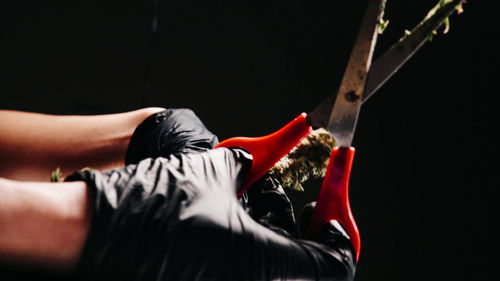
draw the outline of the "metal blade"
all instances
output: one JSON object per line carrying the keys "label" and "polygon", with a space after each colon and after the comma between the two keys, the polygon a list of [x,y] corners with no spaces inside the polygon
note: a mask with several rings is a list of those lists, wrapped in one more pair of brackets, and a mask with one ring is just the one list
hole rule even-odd
{"label": "metal blade", "polygon": [[409,35],[402,38],[399,42],[394,45],[379,58],[372,65],[366,85],[365,91],[363,95],[363,102],[379,89],[389,78],[399,70],[401,66],[419,50],[428,39],[432,32],[440,27],[443,23],[443,21],[453,13],[457,5],[464,2],[464,0],[456,0],[446,4],[442,7],[433,15],[423,21],[413,29]]}
{"label": "metal blade", "polygon": [[330,117],[331,111],[333,107],[334,102],[338,93],[336,90],[332,95],[328,96],[327,99],[313,109],[307,116],[307,121],[312,128],[315,129],[322,128],[326,128]]}
{"label": "metal blade", "polygon": [[[446,4],[433,15],[426,19],[412,30],[411,34],[403,38],[395,44],[379,58],[373,62],[368,74],[366,85],[361,103],[363,103],[367,100],[405,64],[423,45],[428,39],[430,34],[441,26],[445,18],[449,16],[454,12],[456,6],[466,0],[456,0]],[[337,97],[338,91],[336,91],[315,108],[308,114],[308,122],[314,129],[321,128],[326,128],[328,123],[332,107]]]}
{"label": "metal blade", "polygon": [[367,75],[370,68],[373,52],[376,42],[378,32],[377,31],[378,23],[382,15],[385,4],[385,0],[371,0],[368,5],[366,14],[363,20],[356,42],[354,46],[333,107],[326,129],[333,135],[340,147],[349,147],[351,144],[358,116]]}

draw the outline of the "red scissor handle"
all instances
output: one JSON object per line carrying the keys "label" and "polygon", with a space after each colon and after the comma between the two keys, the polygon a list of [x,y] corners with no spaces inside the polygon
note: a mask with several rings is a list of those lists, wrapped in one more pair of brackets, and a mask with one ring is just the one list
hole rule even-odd
{"label": "red scissor handle", "polygon": [[[348,189],[349,177],[355,152],[354,148],[337,148],[333,149],[331,155],[326,174],[320,191],[315,209],[309,226],[308,233],[310,238],[316,237],[325,225],[332,220],[337,220],[346,230],[356,251],[356,261],[359,257],[360,243],[359,232],[351,211],[349,202]],[[260,178],[278,161],[284,156],[305,137],[313,130],[306,120],[307,115],[303,113],[279,130],[266,136],[253,138],[245,137],[236,137],[225,140],[214,147],[238,147],[247,150],[253,157],[252,165],[247,175],[243,185],[239,191],[238,196],[241,197],[241,194]]]}
{"label": "red scissor handle", "polygon": [[265,174],[277,162],[313,130],[306,120],[307,114],[303,113],[279,130],[271,134],[261,137],[250,138],[248,137],[236,137],[225,140],[218,144],[215,148],[222,147],[238,147],[247,150],[253,157],[252,165],[247,175],[243,185],[239,191],[238,196],[240,197],[243,192]]}
{"label": "red scissor handle", "polygon": [[308,235],[311,239],[317,237],[324,226],[332,220],[337,220],[346,230],[350,238],[356,253],[356,261],[359,257],[360,247],[360,235],[350,207],[348,191],[348,185],[350,173],[354,156],[355,149],[351,147],[347,148],[343,148],[335,147],[332,151],[327,170],[309,226]]}

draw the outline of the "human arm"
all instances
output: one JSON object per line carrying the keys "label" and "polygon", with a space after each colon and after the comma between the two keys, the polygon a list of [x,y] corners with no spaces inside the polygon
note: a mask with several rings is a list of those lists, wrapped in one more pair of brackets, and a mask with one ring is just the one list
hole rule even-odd
{"label": "human arm", "polygon": [[[0,177],[0,246],[0,264],[16,264],[21,266],[49,268],[56,270],[72,268],[78,260],[86,238],[91,219],[91,189],[82,181],[56,183],[24,181],[39,175],[43,181],[49,179],[50,171],[46,166],[51,159],[44,159],[39,154],[60,159],[58,165],[65,164],[64,172],[74,165],[84,165],[85,155],[72,154],[70,150],[83,146],[105,150],[103,157],[107,153],[116,152],[116,157],[102,160],[109,164],[114,160],[122,167],[127,147],[122,144],[128,144],[134,131],[133,143],[128,151],[128,161],[134,161],[138,158],[146,158],[153,153],[158,156],[174,153],[200,151],[209,149],[217,142],[217,138],[208,131],[192,111],[185,109],[173,109],[149,108],[128,113],[96,116],[57,116],[11,111],[0,111],[2,129],[0,142],[6,145],[0,148],[0,156],[9,161],[1,163],[14,171],[6,174],[11,178],[20,177],[23,181],[19,181]],[[84,135],[96,129],[104,130],[90,141]],[[20,163],[32,161],[41,161],[36,163],[27,163],[28,167],[23,167]],[[107,148],[103,144],[111,141],[116,145]],[[16,159],[25,154],[35,154],[28,158]],[[155,141],[159,138],[165,146],[157,146]],[[27,147],[14,149],[16,145],[20,146],[25,142]],[[114,135],[123,135],[126,137],[113,139]],[[10,153],[12,159],[6,159],[5,155]],[[71,126],[82,126],[78,130]],[[91,167],[100,167],[97,163]],[[136,126],[140,119],[141,125]],[[36,147],[42,151],[35,151]]]}
{"label": "human arm", "polygon": [[[354,263],[349,240],[336,225],[325,227],[326,235],[316,242],[299,239],[293,232],[294,220],[279,218],[290,213],[289,201],[281,188],[273,188],[259,197],[260,189],[251,188],[258,193],[249,195],[252,211],[243,209],[235,197],[252,159],[250,155],[242,150],[222,149],[208,150],[214,139],[207,134],[203,139],[209,143],[199,142],[193,137],[172,154],[159,158],[148,158],[122,168],[101,172],[94,170],[81,171],[65,178],[78,184],[83,183],[90,200],[89,223],[83,236],[86,243],[74,243],[81,248],[71,253],[79,253],[77,272],[91,275],[95,279],[150,280],[184,280],[201,279],[224,280],[313,279],[350,280],[354,272]],[[166,131],[184,140],[185,132],[193,132],[185,127],[173,126],[188,129],[179,131]],[[66,237],[60,237],[56,244],[65,249]],[[65,229],[67,222],[58,220],[53,226]],[[37,193],[31,193],[32,202],[24,205],[36,204]],[[75,255],[69,255],[68,264],[74,265]],[[31,245],[44,242],[38,236]],[[74,200],[68,200],[70,204],[82,205]],[[165,119],[167,123],[177,124],[174,120]],[[160,146],[156,152],[164,153]],[[192,148],[197,151],[185,153]],[[45,188],[37,185],[40,190]]]}
{"label": "human arm", "polygon": [[89,190],[83,181],[59,183],[27,182],[11,180],[0,178],[0,263],[43,268],[54,270],[67,270],[72,268],[76,265],[85,241],[90,224],[90,197]]}
{"label": "human arm", "polygon": [[[11,263],[23,266],[35,266],[62,269],[74,267],[79,257],[87,234],[91,219],[91,189],[82,181],[55,183],[28,181],[24,180],[39,176],[43,180],[49,179],[50,171],[47,166],[51,157],[59,159],[58,165],[63,165],[65,171],[75,165],[83,165],[87,154],[74,154],[73,148],[105,150],[101,158],[114,151],[117,154],[109,159],[101,159],[107,167],[114,162],[122,167],[125,160],[125,152],[128,148],[128,161],[150,157],[152,153],[159,156],[173,153],[208,150],[217,142],[217,138],[208,131],[192,111],[185,109],[174,109],[148,108],[128,113],[93,116],[58,116],[12,111],[0,111],[1,135],[0,157],[7,161],[0,162],[1,171],[11,178],[20,178],[24,181],[14,180],[0,177],[0,248],[0,263]],[[104,131],[91,139],[86,134],[95,134],[95,129]],[[133,131],[134,137],[130,149],[128,145]],[[157,139],[167,146],[157,145]],[[112,141],[114,146],[104,145]],[[28,162],[26,167],[21,166],[23,162]],[[118,138],[112,138],[117,135],[125,136]],[[103,167],[96,164],[91,167]],[[35,163],[29,161],[40,161]]]}
{"label": "human arm", "polygon": [[100,169],[110,169],[124,165],[125,153],[134,130],[142,121],[152,114],[165,109],[151,107],[123,113],[87,116],[69,115],[53,115],[6,110],[0,110],[0,177],[20,180],[49,181],[51,172],[59,166],[64,175],[86,167]]}

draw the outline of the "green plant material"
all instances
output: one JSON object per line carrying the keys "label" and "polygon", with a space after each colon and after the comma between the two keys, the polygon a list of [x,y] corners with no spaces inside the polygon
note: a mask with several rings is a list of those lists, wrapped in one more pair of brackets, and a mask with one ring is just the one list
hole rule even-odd
{"label": "green plant material", "polygon": [[385,20],[383,19],[385,8],[386,2],[384,1],[383,0],[380,8],[381,12],[380,18],[377,29],[378,34],[382,34],[385,30],[387,27],[389,23],[389,20]]}
{"label": "green plant material", "polygon": [[51,177],[50,181],[53,182],[61,182],[63,181],[62,174],[59,167],[58,167],[51,173]]}
{"label": "green plant material", "polygon": [[[51,174],[51,182],[63,182],[64,180],[63,176],[62,178],[62,173],[59,167],[57,167]],[[93,168],[87,167],[83,168],[79,171],[96,171],[98,170]]]}
{"label": "green plant material", "polygon": [[424,21],[428,19],[434,15],[438,10],[447,4],[453,1],[454,0],[439,0],[437,4],[430,10],[429,11],[424,19]]}
{"label": "green plant material", "polygon": [[385,30],[389,24],[389,20],[384,20],[382,17],[379,21],[378,26],[378,34],[382,34]]}
{"label": "green plant material", "polygon": [[308,180],[324,177],[329,160],[331,151],[336,145],[335,139],[324,129],[318,129],[313,131],[276,164],[268,173],[269,175],[277,178],[281,183],[285,187],[300,191],[304,191],[302,184]]}
{"label": "green plant material", "polygon": [[429,34],[428,39],[430,42],[433,40],[433,36],[438,34],[437,33],[435,30],[430,33],[432,34]]}
{"label": "green plant material", "polygon": [[450,26],[450,22],[448,16],[447,19],[446,17],[444,21],[445,29],[443,30],[443,34],[447,34],[449,30]]}
{"label": "green plant material", "polygon": [[[435,14],[438,10],[442,8],[447,4],[448,4],[454,1],[452,0],[439,0],[439,2],[430,10],[426,16],[423,21],[424,21],[428,19]],[[449,32],[450,26],[450,22],[449,17],[446,17],[444,21],[443,20],[444,27],[443,34],[447,34]],[[459,14],[463,13],[463,10],[462,3],[457,4],[455,7],[457,14]]]}
{"label": "green plant material", "polygon": [[[415,28],[419,27],[421,25],[431,18],[434,15],[442,8],[451,3],[455,1],[456,0],[439,0],[437,4],[430,10],[429,11],[426,16]],[[443,21],[444,28],[442,32],[443,34],[447,34],[449,32],[450,28],[450,22],[449,17],[446,17]],[[455,10],[457,11],[457,15],[463,13],[463,8],[462,6],[464,1],[462,2],[461,2],[455,6]],[[428,41],[432,41],[433,37],[437,34],[436,30],[433,30],[431,34],[428,35]],[[404,36],[399,40],[401,40],[408,36],[410,32],[406,30]]]}

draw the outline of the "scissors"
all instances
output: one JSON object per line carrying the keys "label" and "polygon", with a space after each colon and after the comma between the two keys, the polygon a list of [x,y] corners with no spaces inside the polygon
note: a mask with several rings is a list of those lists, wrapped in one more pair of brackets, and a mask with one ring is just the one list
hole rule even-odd
{"label": "scissors", "polygon": [[455,0],[448,3],[419,25],[408,35],[395,44],[372,64],[372,57],[378,34],[378,24],[382,17],[386,0],[370,0],[340,86],[338,90],[308,114],[303,113],[277,131],[267,136],[253,138],[243,137],[230,138],[220,143],[215,147],[241,147],[253,155],[253,162],[242,187],[239,192],[239,197],[249,187],[265,174],[271,167],[285,155],[314,129],[325,128],[331,133],[339,145],[332,150],[326,173],[310,223],[307,236],[311,238],[317,237],[325,224],[332,220],[337,220],[345,229],[350,238],[356,253],[356,261],[359,257],[360,247],[360,235],[352,214],[349,202],[348,189],[349,178],[355,151],[351,145],[360,108],[363,102],[373,95],[429,38],[429,34],[440,27],[445,19],[452,14],[456,6],[465,0]]}

